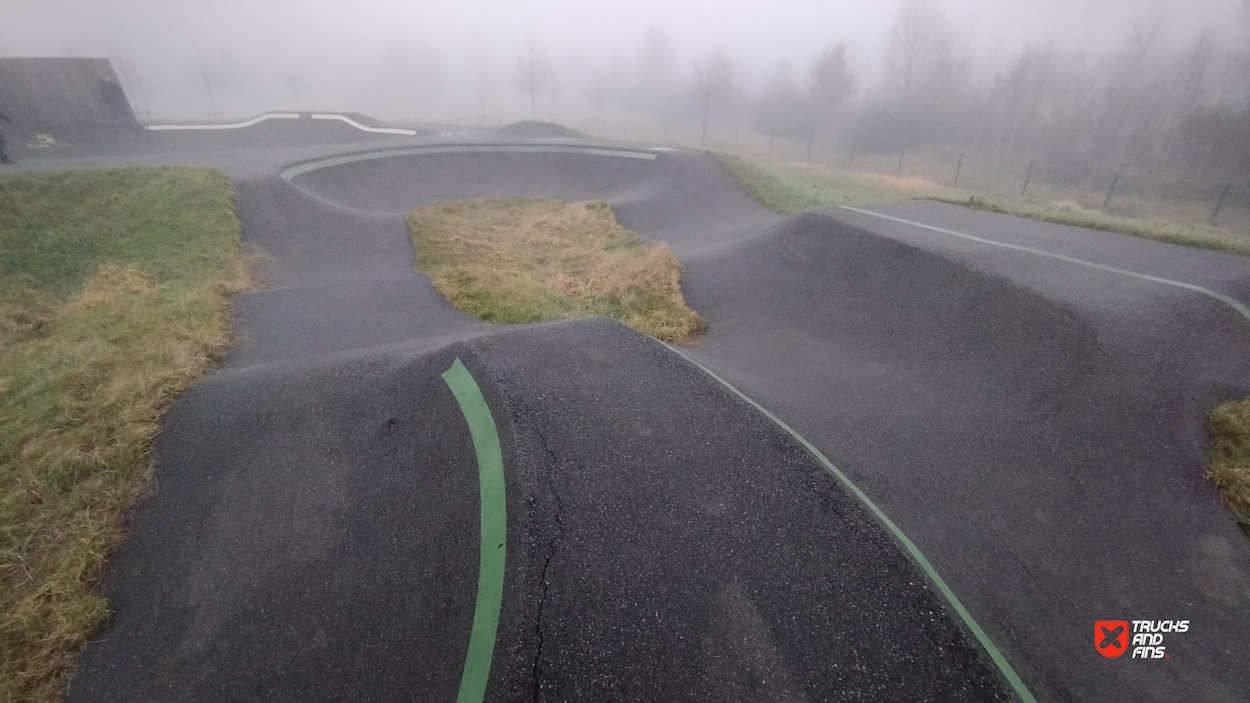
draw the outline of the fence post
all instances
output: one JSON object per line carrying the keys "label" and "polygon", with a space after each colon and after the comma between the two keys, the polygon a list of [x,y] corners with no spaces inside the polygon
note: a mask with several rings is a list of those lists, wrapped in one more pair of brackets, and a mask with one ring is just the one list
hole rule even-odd
{"label": "fence post", "polygon": [[1210,220],[1210,222],[1214,227],[1216,224],[1216,219],[1231,188],[1231,184],[1227,184],[1223,190],[1218,200]]}
{"label": "fence post", "polygon": [[1034,166],[1034,162],[1030,162],[1028,169],[1026,173],[1026,177],[1022,189],[1021,194],[1022,198],[1025,194],[1031,178],[1031,173]]}
{"label": "fence post", "polygon": [[901,177],[901,173],[905,156],[906,148],[904,145],[901,150],[900,157],[896,177]]}
{"label": "fence post", "polygon": [[964,154],[960,154],[957,165],[952,187],[957,189],[957,186],[964,156]]}
{"label": "fence post", "polygon": [[1119,173],[1115,173],[1104,202],[1104,209],[1108,206],[1114,192],[1115,187],[1118,182],[1118,179],[1120,175]]}

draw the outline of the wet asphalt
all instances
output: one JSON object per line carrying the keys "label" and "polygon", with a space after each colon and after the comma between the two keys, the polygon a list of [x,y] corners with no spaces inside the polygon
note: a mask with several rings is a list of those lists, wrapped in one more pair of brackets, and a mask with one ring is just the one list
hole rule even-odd
{"label": "wet asphalt", "polygon": [[[286,143],[264,150],[255,134],[213,150],[196,142],[183,151],[234,176],[245,240],[269,253],[268,288],[236,299],[239,346],[226,365],[178,401],[158,441],[157,490],[136,512],[131,538],[111,562],[104,585],[116,615],[86,649],[69,700],[449,700],[455,697],[473,618],[478,542],[477,474],[467,427],[439,374],[460,357],[480,384],[501,434],[508,494],[508,557],[488,700],[1010,700],[1008,684],[962,621],[883,525],[787,432],[669,348],[605,319],[498,328],[452,309],[418,272],[401,213],[423,203],[482,194],[608,200],[625,226],[672,247],[684,263],[686,300],[713,323],[701,345],[682,350],[788,422],[878,503],[929,559],[1038,700],[1243,700],[1250,678],[1240,659],[1250,641],[1250,546],[1202,478],[1204,412],[1218,399],[1250,396],[1250,322],[1205,296],[839,209],[781,218],[758,207],[705,154],[653,150],[654,159],[558,152],[413,155],[336,165],[283,180],[288,163],[362,148],[360,144]],[[918,201],[870,208],[896,217],[1203,285],[1244,301],[1250,296],[1247,259]],[[1093,619],[1191,619],[1190,632],[1168,637],[1168,660],[1103,659],[1090,641]],[[476,143],[575,144],[546,134],[477,133]],[[431,136],[365,145],[447,143]],[[178,160],[167,151],[133,159]]]}

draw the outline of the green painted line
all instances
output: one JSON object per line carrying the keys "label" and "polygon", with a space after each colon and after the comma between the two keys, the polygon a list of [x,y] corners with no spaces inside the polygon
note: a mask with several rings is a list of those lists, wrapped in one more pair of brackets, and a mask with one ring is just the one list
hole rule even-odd
{"label": "green painted line", "polygon": [[709,369],[670,346],[672,350],[700,369],[762,413],[798,441],[835,477],[858,499],[864,504],[893,535],[925,573],[990,657],[1023,703],[1037,703],[1034,697],[997,647],[915,544],[869,497],[813,445],[778,417]]}
{"label": "green painted line", "polygon": [[1043,250],[997,241],[918,222],[849,206],[839,207],[862,214],[913,226],[985,244],[1038,255],[1108,272],[1185,289],[1205,295],[1225,303],[1250,322],[1250,309],[1232,297],[1195,284],[1135,272]]}
{"label": "green painted line", "polygon": [[505,568],[506,540],[506,511],[503,461],[497,429],[489,408],[476,381],[458,357],[442,377],[456,398],[471,433],[479,467],[481,541],[479,579],[472,630],[457,698],[457,703],[480,703],[484,698],[493,657],[502,600]]}
{"label": "green painted line", "polygon": [[655,160],[658,155],[644,151],[573,145],[509,144],[462,144],[458,145],[406,147],[357,153],[311,161],[295,165],[284,171],[280,176],[287,181],[308,172],[334,166],[357,162],[413,155],[479,153],[567,153],[647,160]]}

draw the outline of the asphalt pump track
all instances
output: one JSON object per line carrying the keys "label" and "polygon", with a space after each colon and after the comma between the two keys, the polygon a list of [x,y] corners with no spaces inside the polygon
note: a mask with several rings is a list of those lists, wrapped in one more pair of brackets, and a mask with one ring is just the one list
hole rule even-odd
{"label": "asphalt pump track", "polygon": [[[131,538],[112,560],[104,583],[116,616],[86,649],[69,700],[479,700],[1242,700],[1250,687],[1250,546],[1202,478],[1205,412],[1215,400],[1250,395],[1250,319],[1236,308],[1250,298],[1245,258],[920,202],[777,217],[758,206],[705,154],[506,132],[476,134],[473,145],[418,136],[391,147],[234,172],[245,239],[273,254],[267,289],[237,299],[240,349],[172,409],[157,447],[157,489],[135,514]],[[480,195],[608,200],[624,226],[670,246],[686,266],[685,296],[713,325],[700,346],[673,349],[605,319],[500,327],[478,322],[453,309],[418,272],[402,213],[421,204]],[[1090,636],[1095,619],[1190,620],[1189,632],[1168,637],[1166,660],[1106,659]]]}

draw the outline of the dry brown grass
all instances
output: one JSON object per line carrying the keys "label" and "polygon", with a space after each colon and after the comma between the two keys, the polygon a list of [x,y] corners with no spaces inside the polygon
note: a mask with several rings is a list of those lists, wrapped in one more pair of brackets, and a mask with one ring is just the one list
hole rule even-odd
{"label": "dry brown grass", "polygon": [[[868,171],[854,171],[822,164],[805,163],[721,153],[712,153],[745,191],[761,203],[782,214],[841,205],[858,205],[921,198],[926,198],[988,211],[1094,229],[1123,233],[1166,242],[1250,255],[1250,238],[1243,232],[1182,217],[1162,206],[1142,209],[1129,207],[1127,197],[1118,198],[1118,208],[1127,212],[1143,211],[1136,214],[1114,214],[1092,207],[1073,194],[1046,198],[993,195],[948,187],[919,176],[898,176]],[[1033,191],[1052,190],[1038,185]]]}
{"label": "dry brown grass", "polygon": [[896,196],[903,195],[910,197],[922,197],[941,193],[949,189],[935,183],[928,179],[917,176],[891,176],[887,174],[867,173],[856,173],[852,176],[875,187],[885,189]]}
{"label": "dry brown grass", "polygon": [[942,195],[952,192],[926,179],[915,177],[896,177],[873,173],[862,173],[830,168],[819,164],[738,155],[721,152],[709,152],[748,194],[764,205],[782,214],[791,214],[805,210],[845,205],[860,205]]}
{"label": "dry brown grass", "polygon": [[271,253],[259,245],[249,242],[244,242],[241,247],[242,262],[247,272],[250,282],[250,290],[255,291],[268,289],[272,284],[271,275],[275,259]]}
{"label": "dry brown grass", "polygon": [[1209,419],[1211,442],[1211,464],[1206,477],[1219,491],[1244,526],[1250,526],[1250,401],[1225,402],[1212,410]]}
{"label": "dry brown grass", "polygon": [[1025,198],[992,198],[984,196],[963,196],[957,197],[931,196],[936,200],[992,212],[1099,230],[1122,233],[1169,243],[1205,248],[1232,253],[1250,255],[1250,239],[1229,230],[1191,222],[1181,222],[1151,217],[1127,217],[1110,214],[1097,209],[1085,207],[1071,200],[1042,201]]}
{"label": "dry brown grass", "polygon": [[227,296],[248,284],[238,253],[239,226],[233,212],[233,189],[222,174],[202,169],[160,168],[17,175],[0,179],[0,701],[57,701],[71,677],[78,649],[108,617],[107,602],[92,589],[108,554],[122,540],[125,515],[151,483],[150,447],[171,400],[207,370],[228,346]]}
{"label": "dry brown grass", "polygon": [[435,288],[460,309],[483,320],[502,324],[606,316],[663,341],[688,344],[706,329],[706,321],[685,305],[680,286],[681,266],[665,244],[651,245],[618,224],[608,204],[601,202],[566,203],[552,200],[477,199],[429,205],[410,212],[407,219],[418,255],[418,269],[431,275]]}

